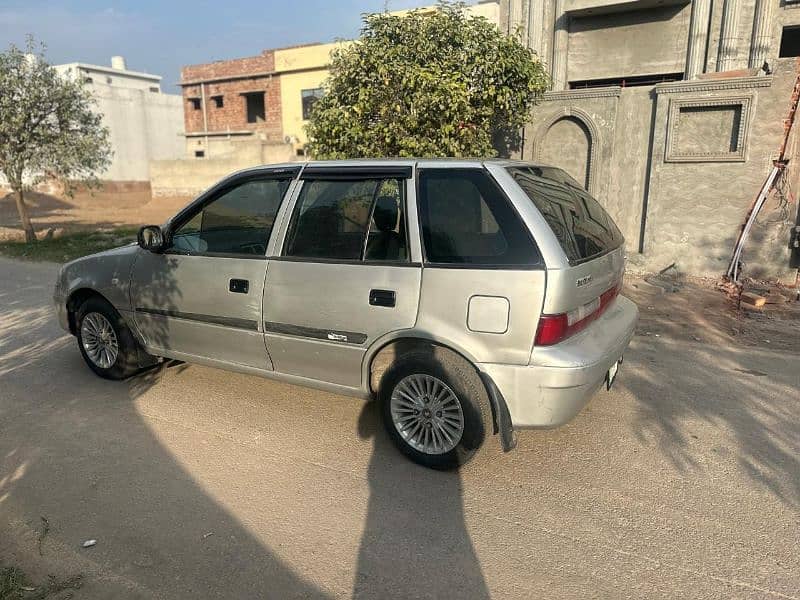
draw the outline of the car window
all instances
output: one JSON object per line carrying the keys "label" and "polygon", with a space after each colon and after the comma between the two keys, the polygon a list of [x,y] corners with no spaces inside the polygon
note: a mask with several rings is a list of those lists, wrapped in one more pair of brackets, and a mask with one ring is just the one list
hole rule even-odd
{"label": "car window", "polygon": [[405,260],[407,255],[402,210],[402,181],[395,179],[334,180],[310,179],[303,183],[287,238],[285,256],[346,260]]}
{"label": "car window", "polygon": [[405,222],[403,189],[400,180],[384,180],[378,190],[372,213],[365,252],[365,260],[394,262],[407,261],[408,257],[407,243]]}
{"label": "car window", "polygon": [[595,199],[568,176],[558,169],[547,167],[510,167],[509,172],[541,213],[558,240],[567,257],[571,263],[585,261],[619,247],[624,243],[624,238],[612,219]]}
{"label": "car window", "polygon": [[278,209],[289,184],[289,179],[262,179],[248,181],[220,195],[178,228],[172,235],[172,249],[181,252],[264,255]]}
{"label": "car window", "polygon": [[422,169],[419,181],[419,193],[420,216],[426,260],[433,263],[450,263],[499,266],[540,264],[541,260],[538,250],[523,224],[496,183],[481,169],[434,169]]}

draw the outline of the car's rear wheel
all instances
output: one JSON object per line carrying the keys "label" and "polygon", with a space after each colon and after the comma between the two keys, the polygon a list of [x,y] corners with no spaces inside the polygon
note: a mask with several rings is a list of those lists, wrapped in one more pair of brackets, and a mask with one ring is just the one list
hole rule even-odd
{"label": "car's rear wheel", "polygon": [[486,391],[476,371],[466,360],[444,349],[434,347],[427,351],[422,351],[402,357],[387,371],[382,380],[379,394],[385,426],[391,438],[401,451],[417,463],[436,469],[453,469],[468,462],[478,450],[491,430],[491,411]]}
{"label": "car's rear wheel", "polygon": [[88,366],[98,375],[104,378],[115,380],[125,379],[140,370],[138,351],[138,345],[133,335],[119,314],[110,303],[99,297],[93,297],[86,300],[79,308],[76,315],[77,340],[82,355]]}

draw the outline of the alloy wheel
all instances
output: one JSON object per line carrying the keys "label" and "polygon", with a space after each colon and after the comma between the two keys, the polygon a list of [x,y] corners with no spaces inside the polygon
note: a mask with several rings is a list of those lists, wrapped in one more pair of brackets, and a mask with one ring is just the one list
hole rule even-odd
{"label": "alloy wheel", "polygon": [[81,323],[81,340],[86,354],[95,365],[103,369],[109,369],[114,365],[119,354],[119,345],[116,334],[110,322],[103,314],[96,312],[90,312],[85,315]]}
{"label": "alloy wheel", "polygon": [[436,377],[426,374],[412,374],[399,381],[392,392],[390,403],[390,410],[394,426],[402,438],[415,450],[432,455],[447,453],[457,446],[464,432],[464,417],[461,404],[456,395],[448,385]]}

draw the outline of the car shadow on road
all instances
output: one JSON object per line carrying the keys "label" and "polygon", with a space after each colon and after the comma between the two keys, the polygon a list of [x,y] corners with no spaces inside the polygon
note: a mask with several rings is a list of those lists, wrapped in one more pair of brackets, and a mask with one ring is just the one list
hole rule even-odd
{"label": "car shadow on road", "polygon": [[367,474],[370,494],[364,528],[360,544],[352,598],[465,598],[478,599],[490,597],[480,564],[466,526],[462,496],[461,476],[458,471],[438,472],[414,464],[402,457],[392,444],[384,429],[377,400],[365,403],[358,422],[358,434],[363,439],[371,439],[373,443]]}
{"label": "car shadow on road", "polygon": [[[4,299],[0,311],[0,562],[19,566],[40,582],[49,576],[70,577],[82,571],[85,583],[80,597],[269,598],[327,598],[331,595],[295,569],[257,537],[195,479],[158,436],[137,409],[137,399],[159,385],[164,367],[151,369],[126,382],[107,381],[94,376],[83,363],[73,337],[61,331],[52,316],[50,301],[57,266],[4,262]],[[96,547],[83,550],[80,544],[87,539],[97,539]],[[41,535],[42,516],[49,520],[49,532]]]}

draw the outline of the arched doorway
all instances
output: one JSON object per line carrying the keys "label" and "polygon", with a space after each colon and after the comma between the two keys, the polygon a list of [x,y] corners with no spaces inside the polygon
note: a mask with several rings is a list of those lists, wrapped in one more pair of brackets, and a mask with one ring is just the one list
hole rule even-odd
{"label": "arched doorway", "polygon": [[593,140],[590,130],[582,120],[573,115],[567,115],[555,120],[546,130],[537,145],[536,159],[541,162],[559,167],[565,170],[588,190],[591,188],[592,150]]}

